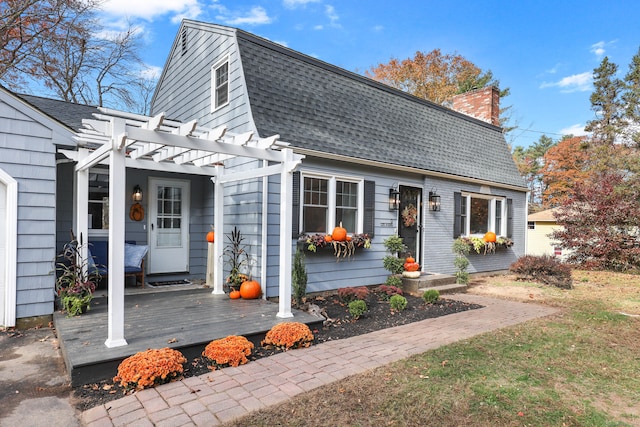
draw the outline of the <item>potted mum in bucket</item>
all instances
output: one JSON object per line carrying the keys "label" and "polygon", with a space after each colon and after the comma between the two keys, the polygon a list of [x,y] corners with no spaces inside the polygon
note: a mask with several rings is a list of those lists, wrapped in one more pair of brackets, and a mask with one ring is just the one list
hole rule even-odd
{"label": "potted mum in bucket", "polygon": [[59,262],[56,263],[56,293],[59,299],[62,309],[71,317],[84,313],[90,309],[90,304],[93,298],[93,294],[96,288],[96,283],[101,279],[101,275],[92,260],[89,249],[87,258],[84,258],[81,253],[81,247],[75,239],[65,245],[61,254],[58,255]]}

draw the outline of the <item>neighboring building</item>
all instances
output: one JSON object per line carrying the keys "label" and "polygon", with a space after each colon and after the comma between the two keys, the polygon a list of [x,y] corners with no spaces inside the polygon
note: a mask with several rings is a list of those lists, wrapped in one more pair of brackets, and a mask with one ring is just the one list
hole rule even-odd
{"label": "neighboring building", "polygon": [[557,225],[554,215],[558,208],[554,208],[528,215],[527,230],[527,240],[526,255],[548,255],[562,257],[565,255],[561,246],[551,238],[552,232],[562,227]]}
{"label": "neighboring building", "polygon": [[[150,246],[145,264],[147,281],[205,278],[207,258],[206,233],[216,220],[214,213],[224,212],[224,223],[216,228],[216,242],[226,242],[225,236],[236,226],[243,233],[251,259],[251,271],[262,283],[266,296],[291,297],[284,292],[290,280],[285,254],[298,247],[298,235],[330,233],[341,221],[350,234],[369,234],[372,247],[338,260],[328,248],[306,256],[309,292],[383,283],[389,273],[382,266],[385,238],[398,233],[426,272],[454,273],[452,243],[457,236],[482,235],[487,231],[512,238],[515,246],[487,255],[470,255],[470,272],[502,271],[525,252],[526,190],[497,121],[499,106],[495,87],[461,95],[455,103],[480,120],[421,99],[237,29],[185,20],[178,31],[153,98],[153,119],[122,112],[100,111],[96,108],[12,93],[0,87],[0,210],[4,226],[0,241],[2,322],[6,326],[52,315],[54,291],[53,260],[73,229],[89,242],[109,239],[110,234]],[[108,169],[109,157],[94,157],[106,140],[123,159],[118,174]],[[144,219],[123,214],[132,205],[131,190],[136,186],[143,192]],[[122,345],[122,317],[117,313],[111,345]],[[94,155],[89,165],[82,157],[86,151]],[[111,299],[122,310],[120,294]],[[233,182],[239,176],[262,176]],[[118,188],[115,199],[108,188]],[[82,131],[82,119],[91,119]],[[88,189],[77,185],[86,179]],[[284,161],[280,154],[292,152]]]}

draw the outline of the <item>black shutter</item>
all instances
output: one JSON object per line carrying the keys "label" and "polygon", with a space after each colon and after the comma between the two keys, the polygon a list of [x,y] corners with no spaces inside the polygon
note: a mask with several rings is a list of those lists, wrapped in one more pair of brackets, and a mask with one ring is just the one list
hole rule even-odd
{"label": "black shutter", "polygon": [[462,213],[461,192],[454,192],[454,213],[453,236],[454,239],[458,238],[462,233],[462,229],[461,225],[462,221]]}
{"label": "black shutter", "polygon": [[299,237],[300,231],[300,226],[299,222],[300,218],[300,189],[301,185],[300,172],[295,170],[292,175],[292,214],[292,236],[295,240]]}
{"label": "black shutter", "polygon": [[374,237],[375,227],[375,181],[364,181],[364,209],[363,232],[369,235],[370,239]]}
{"label": "black shutter", "polygon": [[508,238],[512,238],[513,232],[513,200],[511,199],[507,199],[507,236]]}

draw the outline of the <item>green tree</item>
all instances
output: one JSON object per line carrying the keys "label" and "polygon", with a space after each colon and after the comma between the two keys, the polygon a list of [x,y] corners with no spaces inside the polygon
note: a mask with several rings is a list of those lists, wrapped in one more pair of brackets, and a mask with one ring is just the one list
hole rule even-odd
{"label": "green tree", "polygon": [[592,109],[597,117],[593,120],[589,121],[585,127],[586,131],[592,134],[591,140],[594,144],[608,146],[613,145],[617,137],[620,136],[626,124],[624,117],[624,107],[622,97],[625,86],[624,82],[615,76],[619,68],[616,64],[609,62],[608,57],[605,57],[598,68],[594,69],[593,77],[594,91],[590,97]]}
{"label": "green tree", "polygon": [[629,130],[627,134],[627,138],[628,142],[638,148],[640,148],[640,47],[638,52],[634,55],[630,64],[629,70],[624,79],[626,86],[626,90],[622,97],[625,107],[624,113],[629,125]]}
{"label": "green tree", "polygon": [[554,147],[557,143],[546,135],[542,135],[537,142],[526,148],[520,146],[516,146],[513,151],[512,156],[521,175],[524,179],[529,189],[529,208],[534,211],[541,207],[542,199],[542,195],[545,189],[545,184],[542,178],[541,172],[544,162],[544,156],[550,148]]}

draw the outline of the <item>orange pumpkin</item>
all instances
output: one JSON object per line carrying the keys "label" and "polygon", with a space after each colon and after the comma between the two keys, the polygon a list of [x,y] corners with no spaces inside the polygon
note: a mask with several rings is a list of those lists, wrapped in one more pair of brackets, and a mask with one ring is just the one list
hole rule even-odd
{"label": "orange pumpkin", "polygon": [[342,227],[342,223],[341,221],[339,227],[335,227],[331,235],[333,240],[336,241],[345,241],[347,236],[347,231],[346,229]]}
{"label": "orange pumpkin", "polygon": [[206,240],[207,242],[212,243],[214,242],[215,234],[213,230],[211,231],[209,231],[206,235]]}
{"label": "orange pumpkin", "polygon": [[240,289],[240,294],[243,299],[258,299],[261,295],[261,286],[257,281],[253,280],[247,280],[241,284]]}
{"label": "orange pumpkin", "polygon": [[232,299],[237,299],[241,298],[241,294],[240,291],[236,290],[232,290],[229,294],[229,297]]}
{"label": "orange pumpkin", "polygon": [[332,242],[332,240],[333,240],[331,235],[326,235],[324,239],[326,243],[327,242],[328,243]]}
{"label": "orange pumpkin", "polygon": [[495,233],[489,231],[484,235],[483,240],[488,243],[492,243],[496,242],[497,237]]}
{"label": "orange pumpkin", "polygon": [[348,235],[346,237],[346,241],[348,242],[352,240],[352,237]]}
{"label": "orange pumpkin", "polygon": [[420,269],[420,265],[418,263],[414,262],[405,262],[403,266],[405,271],[414,272],[412,271],[417,271]]}
{"label": "orange pumpkin", "polygon": [[408,263],[413,263],[415,262],[415,258],[411,257],[413,256],[408,256],[410,257],[407,257],[405,261]]}

